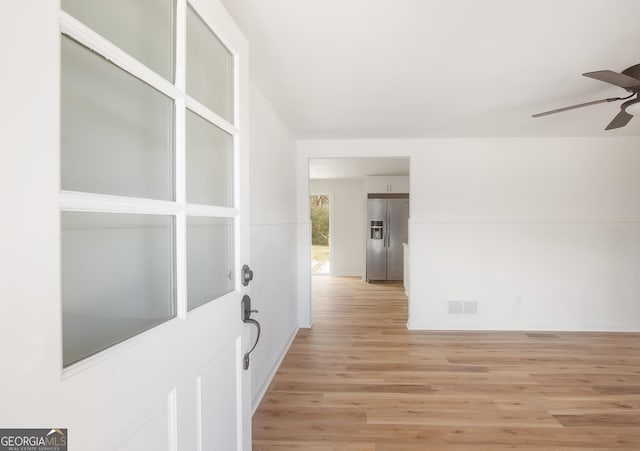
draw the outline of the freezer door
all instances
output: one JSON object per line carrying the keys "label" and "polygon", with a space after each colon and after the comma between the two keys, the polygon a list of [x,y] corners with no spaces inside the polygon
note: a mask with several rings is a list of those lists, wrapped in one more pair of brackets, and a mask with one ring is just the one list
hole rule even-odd
{"label": "freezer door", "polygon": [[387,246],[387,280],[403,280],[404,276],[404,250],[402,244],[408,242],[408,231],[409,203],[409,199],[387,199],[388,220],[387,233],[388,233]]}
{"label": "freezer door", "polygon": [[386,199],[368,199],[368,206],[367,231],[367,250],[366,254],[367,258],[366,275],[366,280],[386,280],[386,244],[387,238],[386,234],[387,224]]}

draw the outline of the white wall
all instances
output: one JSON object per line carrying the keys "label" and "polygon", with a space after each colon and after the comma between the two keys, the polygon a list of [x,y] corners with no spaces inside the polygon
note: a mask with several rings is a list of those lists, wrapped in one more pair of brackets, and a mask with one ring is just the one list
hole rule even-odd
{"label": "white wall", "polygon": [[250,152],[251,204],[251,266],[254,272],[254,280],[251,284],[252,307],[260,311],[253,316],[262,323],[262,337],[251,358],[253,399],[255,408],[298,328],[296,296],[296,258],[295,238],[299,227],[296,222],[295,139],[257,88],[252,85],[250,96]]}
{"label": "white wall", "polygon": [[[499,139],[299,141],[299,169],[309,157],[356,156],[411,156],[411,218],[410,225],[411,271],[410,327],[417,329],[479,329],[640,330],[640,176],[640,138],[614,138]],[[474,300],[479,302],[479,315],[456,316],[445,313],[448,300]],[[301,300],[300,309],[306,309],[306,300]],[[297,181],[304,185],[303,175]]]}
{"label": "white wall", "polygon": [[364,179],[332,179],[310,180],[309,185],[309,194],[326,194],[330,196],[331,245],[330,249],[331,255],[331,274],[343,276],[362,276],[364,271],[365,238],[366,202],[364,191]]}

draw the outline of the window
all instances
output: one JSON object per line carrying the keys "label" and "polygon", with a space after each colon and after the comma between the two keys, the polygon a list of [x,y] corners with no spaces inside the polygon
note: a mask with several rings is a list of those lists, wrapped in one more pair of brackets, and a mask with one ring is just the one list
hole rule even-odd
{"label": "window", "polygon": [[[186,62],[187,66],[186,89],[188,94],[228,121],[232,121],[234,112],[233,91],[233,59],[231,54],[228,50],[191,7],[187,9],[187,49]],[[216,80],[216,83],[211,83],[211,80]]]}
{"label": "window", "polygon": [[[203,305],[235,289],[234,265],[235,229],[234,172],[238,131],[234,123],[234,56],[185,0],[95,0],[62,0],[61,20],[61,235],[63,338],[63,366],[69,366],[142,332]],[[187,42],[183,49],[175,42]]]}
{"label": "window", "polygon": [[61,178],[63,190],[165,200],[174,200],[173,173],[173,100],[147,84],[68,37],[62,37],[61,114],[62,119],[61,140]]}
{"label": "window", "polygon": [[175,315],[174,272],[173,217],[165,215],[150,215],[74,212],[63,211],[61,215],[62,233],[62,276],[64,355],[65,364],[72,363],[165,321]]}

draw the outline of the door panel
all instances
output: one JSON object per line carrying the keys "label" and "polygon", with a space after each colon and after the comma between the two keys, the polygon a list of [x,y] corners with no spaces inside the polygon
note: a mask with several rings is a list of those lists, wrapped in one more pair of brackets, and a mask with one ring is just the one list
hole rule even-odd
{"label": "door panel", "polygon": [[387,199],[387,206],[390,220],[387,256],[387,280],[403,280],[404,276],[404,260],[402,243],[408,243],[408,237],[409,199]]}
{"label": "door panel", "polygon": [[198,434],[200,438],[200,449],[204,451],[229,450],[238,450],[238,434],[242,427],[240,420],[241,406],[237,401],[241,383],[239,352],[241,348],[239,341],[230,346],[224,351],[196,377],[197,397],[199,399],[197,416],[198,420]]}
{"label": "door panel", "polygon": [[367,265],[366,269],[367,275],[367,280],[386,280],[386,255],[387,251],[386,244],[386,199],[368,199],[367,232]]}
{"label": "door panel", "polygon": [[390,192],[395,193],[409,193],[409,176],[389,176]]}
{"label": "door panel", "polygon": [[[37,9],[16,1],[0,15],[6,35],[0,45],[11,57],[8,62],[21,76],[9,74],[16,96],[9,95],[12,105],[30,99],[27,115],[18,109],[5,141],[8,172],[0,168],[10,196],[1,195],[8,210],[2,228],[11,240],[3,253],[11,263],[11,279],[6,286],[7,308],[0,329],[3,355],[13,368],[2,375],[0,421],[3,427],[47,427],[68,429],[70,451],[138,450],[195,450],[200,441],[205,449],[217,449],[214,440],[234,450],[251,450],[249,371],[242,371],[242,355],[249,347],[250,328],[240,320],[240,299],[250,291],[239,283],[240,267],[249,262],[248,221],[248,146],[244,135],[248,117],[247,42],[217,0],[193,0],[193,8],[234,57],[233,114],[228,120],[209,113],[206,120],[232,136],[233,176],[232,206],[195,205],[186,203],[186,118],[185,67],[177,67],[173,84],[80,21],[51,2]],[[70,102],[59,90],[69,79],[59,58],[62,41],[69,39],[101,56],[96,66],[113,65],[124,85],[144,85],[131,91],[147,91],[171,106],[154,112],[174,128],[169,147],[156,145],[154,130],[137,121],[147,118],[148,102],[125,95],[128,89],[113,85],[124,101],[138,103],[140,110],[123,108],[120,114],[91,116],[74,109],[73,120],[95,121],[108,140],[86,145],[90,147],[109,144],[108,149],[96,147],[70,159],[59,145],[69,146],[65,137],[84,138],[81,126],[60,132],[62,102]],[[230,222],[233,233],[229,241],[232,283],[227,293],[188,312],[187,307],[187,218],[212,218]],[[132,161],[89,161],[92,177],[75,182],[75,157],[122,158],[118,127],[134,132],[126,134],[126,149],[145,149]],[[108,339],[63,360],[63,329],[78,334],[75,343],[88,343],[104,332]],[[159,184],[155,174],[146,173],[147,145],[161,153],[161,163],[150,165],[166,176]],[[71,329],[63,308],[62,291],[76,314],[91,314],[93,323],[78,320]],[[185,43],[186,1],[176,0],[177,29]],[[129,320],[145,322],[157,313],[155,301],[162,305],[160,325],[129,328]],[[117,192],[119,177],[145,173],[145,181],[129,176],[122,185],[128,189]],[[176,44],[176,62],[185,61],[184,48]],[[73,95],[95,96],[95,89],[75,91]],[[73,107],[92,108],[75,97]],[[8,39],[27,32],[30,39]],[[118,328],[125,328],[125,334],[110,335]],[[86,220],[99,217],[99,224],[88,224]],[[202,421],[201,438],[197,426],[198,414]],[[144,22],[136,32],[144,35]]]}
{"label": "door panel", "polygon": [[158,406],[142,418],[139,424],[134,424],[130,435],[121,443],[113,447],[119,451],[137,451],[147,449],[152,449],[162,451],[171,451],[175,449],[175,435],[171,424],[171,418],[175,412],[170,411],[171,407],[169,403],[165,403],[164,405]]}
{"label": "door panel", "polygon": [[366,176],[365,179],[365,185],[366,193],[385,193],[389,192],[389,176]]}

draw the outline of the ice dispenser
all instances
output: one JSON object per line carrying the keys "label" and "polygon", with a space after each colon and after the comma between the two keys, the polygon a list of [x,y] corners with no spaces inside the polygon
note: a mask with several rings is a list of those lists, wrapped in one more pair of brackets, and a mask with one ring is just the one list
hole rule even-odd
{"label": "ice dispenser", "polygon": [[374,221],[370,221],[370,233],[371,239],[380,240],[384,239],[383,238],[383,221],[379,220],[372,220]]}

